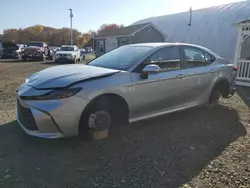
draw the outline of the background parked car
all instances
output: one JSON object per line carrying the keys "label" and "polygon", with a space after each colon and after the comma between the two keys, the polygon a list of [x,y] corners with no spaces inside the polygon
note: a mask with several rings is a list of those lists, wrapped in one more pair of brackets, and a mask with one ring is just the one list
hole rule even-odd
{"label": "background parked car", "polygon": [[51,55],[49,47],[45,42],[33,41],[34,42],[29,42],[26,46],[22,52],[22,60],[30,59],[34,59],[43,60],[41,61],[48,59],[53,59],[53,57]]}
{"label": "background parked car", "polygon": [[55,62],[65,62],[76,63],[81,61],[82,59],[82,57],[80,51],[78,47],[74,45],[65,45],[61,46],[59,51],[56,52],[54,58]]}
{"label": "background parked car", "polygon": [[16,58],[17,56],[16,50],[18,50],[18,47],[16,43],[10,42],[4,42],[0,43],[0,58]]}

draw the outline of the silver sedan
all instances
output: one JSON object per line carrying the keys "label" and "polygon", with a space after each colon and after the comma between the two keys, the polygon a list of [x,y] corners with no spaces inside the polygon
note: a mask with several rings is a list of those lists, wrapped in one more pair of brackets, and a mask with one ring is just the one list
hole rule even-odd
{"label": "silver sedan", "polygon": [[93,60],[86,65],[65,65],[57,66],[45,69],[32,75],[26,79],[25,83],[18,88],[17,107],[17,121],[26,133],[30,135],[46,138],[55,138],[75,136],[81,133],[86,133],[89,129],[100,130],[108,129],[112,125],[116,126],[165,114],[201,105],[213,105],[217,103],[220,96],[225,98],[233,95],[235,89],[234,85],[237,69],[232,63],[222,58],[208,49],[196,45],[177,43],[147,43],[143,44],[135,44],[123,46],[109,52]]}

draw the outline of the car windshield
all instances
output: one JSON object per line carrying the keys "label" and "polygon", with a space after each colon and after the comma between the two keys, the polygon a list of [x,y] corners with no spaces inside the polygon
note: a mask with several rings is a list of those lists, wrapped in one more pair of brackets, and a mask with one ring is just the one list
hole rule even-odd
{"label": "car windshield", "polygon": [[100,67],[113,69],[122,70],[126,71],[137,63],[141,58],[147,54],[152,47],[148,46],[122,46],[103,55],[91,61],[88,65]]}
{"label": "car windshield", "polygon": [[43,47],[43,43],[33,42],[29,43],[28,42],[27,46],[32,46]]}
{"label": "car windshield", "polygon": [[61,46],[60,51],[74,51],[74,47],[62,47]]}

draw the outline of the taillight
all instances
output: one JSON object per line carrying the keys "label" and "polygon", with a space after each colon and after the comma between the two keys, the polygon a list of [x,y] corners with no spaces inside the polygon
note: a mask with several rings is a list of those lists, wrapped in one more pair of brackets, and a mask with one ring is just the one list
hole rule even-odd
{"label": "taillight", "polygon": [[233,68],[234,71],[237,71],[238,69],[239,68],[235,65]]}

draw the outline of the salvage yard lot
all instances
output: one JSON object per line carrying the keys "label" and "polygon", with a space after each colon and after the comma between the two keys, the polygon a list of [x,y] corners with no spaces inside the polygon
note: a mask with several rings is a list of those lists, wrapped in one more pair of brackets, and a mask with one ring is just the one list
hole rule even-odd
{"label": "salvage yard lot", "polygon": [[123,187],[127,188],[138,187],[172,188],[177,187],[225,187],[229,188],[244,187],[250,187],[250,95],[250,90],[246,88],[238,88],[238,93],[233,98],[221,101],[221,105],[213,109],[197,108],[167,115],[150,120],[123,127],[115,127],[111,132],[109,138],[101,141],[94,141],[78,138],[55,140],[47,140],[31,137],[24,134],[15,121],[16,88],[31,74],[44,68],[56,65],[51,62],[34,62],[0,61],[0,188],[33,188],[37,187],[42,188],[60,188]]}

